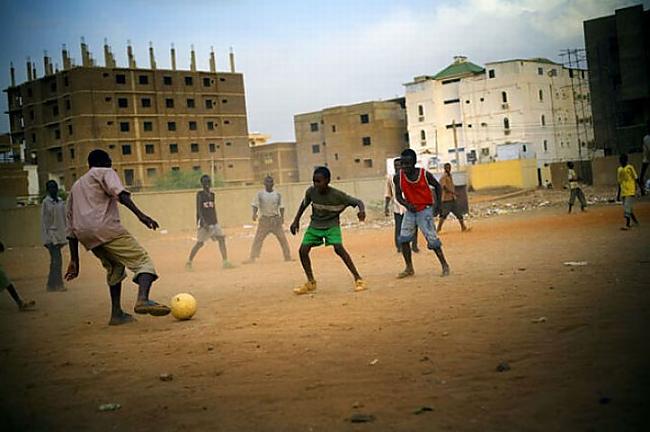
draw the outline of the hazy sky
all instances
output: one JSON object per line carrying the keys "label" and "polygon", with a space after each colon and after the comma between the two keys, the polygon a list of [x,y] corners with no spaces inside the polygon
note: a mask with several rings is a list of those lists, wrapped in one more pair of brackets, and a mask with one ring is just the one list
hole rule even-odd
{"label": "hazy sky", "polygon": [[[433,74],[451,63],[453,55],[466,55],[474,63],[524,57],[546,57],[559,62],[559,49],[584,47],[582,20],[612,14],[615,8],[641,3],[648,10],[650,1],[604,0],[484,0],[438,1],[356,0],[299,1],[199,0],[172,1],[166,0],[54,1],[0,0],[0,85],[4,90],[9,84],[9,62],[13,61],[17,70],[17,82],[26,80],[25,63],[27,55],[37,60],[38,75],[43,75],[42,56],[45,49],[60,66],[61,44],[67,45],[76,61],[80,63],[79,40],[83,35],[95,58],[103,65],[103,40],[107,37],[120,66],[125,66],[127,39],[132,41],[139,66],[148,67],[148,42],[153,41],[159,68],[169,68],[169,44],[175,43],[179,68],[189,68],[189,46],[194,43],[199,69],[208,69],[209,46],[214,46],[219,70],[227,70],[227,50],[233,46],[238,71],[244,73],[250,130],[272,134],[272,140],[294,140],[293,115],[337,105],[391,98],[405,94],[402,84],[419,75]],[[7,115],[2,114],[0,132],[8,131]],[[0,105],[3,114],[7,107],[6,94],[2,94]]]}

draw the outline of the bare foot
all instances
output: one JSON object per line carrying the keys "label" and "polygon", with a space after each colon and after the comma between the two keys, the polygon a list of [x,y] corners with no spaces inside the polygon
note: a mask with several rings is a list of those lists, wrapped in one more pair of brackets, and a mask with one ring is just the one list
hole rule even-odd
{"label": "bare foot", "polygon": [[114,326],[126,324],[131,323],[136,321],[136,319],[131,315],[122,311],[120,313],[112,315],[110,320],[108,324],[110,326]]}

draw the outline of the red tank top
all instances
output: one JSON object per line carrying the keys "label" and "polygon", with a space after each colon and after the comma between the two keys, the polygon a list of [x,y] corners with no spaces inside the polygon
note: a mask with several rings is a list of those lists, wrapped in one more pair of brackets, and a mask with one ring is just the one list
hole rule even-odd
{"label": "red tank top", "polygon": [[405,199],[415,207],[418,212],[433,204],[433,197],[426,178],[426,174],[424,169],[420,167],[418,177],[414,182],[409,180],[402,170],[400,173],[400,186]]}

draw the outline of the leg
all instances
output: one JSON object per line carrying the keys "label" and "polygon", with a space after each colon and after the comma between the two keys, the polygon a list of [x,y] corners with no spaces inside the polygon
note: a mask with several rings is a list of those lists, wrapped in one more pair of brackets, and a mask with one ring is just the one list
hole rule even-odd
{"label": "leg", "polygon": [[406,212],[403,218],[400,232],[399,241],[401,246],[402,254],[405,264],[405,269],[397,275],[398,278],[404,278],[414,275],[414,270],[412,262],[412,253],[410,244],[417,235],[416,217],[414,212]]}
{"label": "leg", "polygon": [[464,222],[464,219],[462,215],[459,216],[457,215],[458,220],[461,227],[461,231],[467,231],[468,229]]}
{"label": "leg", "polygon": [[26,311],[33,310],[35,306],[35,302],[33,300],[29,301],[24,301],[20,296],[12,283],[6,286],[6,289],[18,307],[20,311]]}
{"label": "leg", "polygon": [[401,245],[399,241],[399,237],[403,218],[403,215],[399,213],[394,213],[394,240],[396,249],[399,254],[401,251]]}
{"label": "leg", "polygon": [[224,263],[228,262],[228,257],[225,236],[218,236],[217,239],[219,246],[220,253],[222,257],[222,259]]}
{"label": "leg", "polygon": [[188,260],[188,264],[192,264],[191,263],[199,250],[200,249],[203,247],[204,243],[201,241],[197,241],[197,243],[195,244],[191,250]]}
{"label": "leg", "polygon": [[246,263],[251,263],[260,256],[261,248],[264,240],[267,234],[268,234],[266,228],[262,224],[261,218],[258,225],[252,246],[251,247],[250,255],[249,259]]}
{"label": "leg", "polygon": [[571,213],[572,208],[575,202],[576,197],[577,193],[577,189],[570,189],[570,196],[568,206],[568,213]]}
{"label": "leg", "polygon": [[299,253],[301,263],[306,276],[309,282],[315,282],[313,274],[311,262],[309,254],[312,247],[311,245],[306,245],[304,244],[300,246]]}
{"label": "leg", "polygon": [[285,261],[291,261],[291,255],[289,245],[284,231],[281,223],[279,218],[273,227],[272,232],[277,239],[281,247]]}
{"label": "leg", "polygon": [[342,244],[335,244],[334,249],[335,253],[341,258],[346,265],[349,270],[352,274],[355,280],[356,281],[362,279],[355,266],[350,256]]}
{"label": "leg", "polygon": [[135,318],[131,315],[123,311],[121,307],[121,293],[122,287],[121,282],[117,283],[117,284],[109,286],[110,293],[111,299],[111,315],[109,325],[118,325],[130,323],[135,321]]}
{"label": "leg", "polygon": [[581,211],[583,211],[584,212],[587,206],[586,198],[585,197],[584,193],[581,188],[578,188],[577,191],[577,197],[581,205]]}
{"label": "leg", "polygon": [[62,276],[62,262],[61,251],[62,245],[47,244],[46,246],[50,255],[50,269],[48,278],[47,289],[49,291],[60,291],[64,290],[64,286]]}
{"label": "leg", "polygon": [[427,245],[429,249],[434,251],[442,267],[442,276],[448,276],[450,269],[442,250],[442,244],[437,235],[433,225],[433,212],[431,208],[426,209],[417,213],[417,224],[427,240]]}
{"label": "leg", "polygon": [[444,223],[445,222],[448,215],[441,215],[439,220],[437,228],[437,232],[440,232]]}

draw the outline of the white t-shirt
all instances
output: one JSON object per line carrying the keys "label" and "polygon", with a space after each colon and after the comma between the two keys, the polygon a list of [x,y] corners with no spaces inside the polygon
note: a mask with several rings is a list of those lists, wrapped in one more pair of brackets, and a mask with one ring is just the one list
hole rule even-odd
{"label": "white t-shirt", "polygon": [[256,194],[251,206],[258,208],[261,217],[262,216],[271,217],[280,216],[280,209],[284,207],[281,202],[281,194],[276,191],[268,192],[265,190],[261,190]]}

